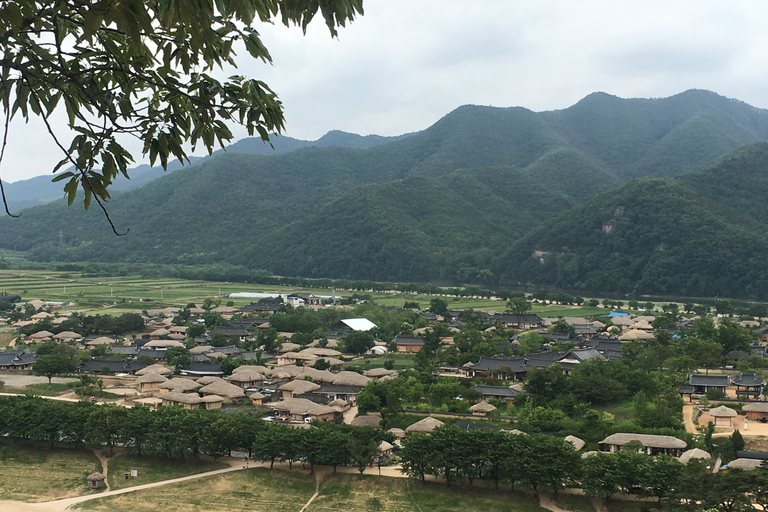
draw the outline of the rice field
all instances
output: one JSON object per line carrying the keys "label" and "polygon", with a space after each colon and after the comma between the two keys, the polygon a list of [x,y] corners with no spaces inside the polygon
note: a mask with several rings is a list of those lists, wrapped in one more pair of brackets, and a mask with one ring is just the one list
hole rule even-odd
{"label": "rice field", "polygon": [[[91,276],[78,273],[40,270],[0,270],[0,294],[18,294],[25,300],[35,299],[70,303],[78,309],[104,309],[104,313],[118,315],[122,313],[173,306],[183,306],[190,303],[200,304],[207,298],[221,299],[222,304],[231,301],[238,307],[251,303],[253,299],[229,299],[223,297],[236,292],[276,293],[284,294],[302,292],[331,296],[331,289],[290,287],[284,286],[173,279],[149,279],[138,276]],[[506,306],[505,300],[495,300],[438,296],[452,309],[474,309],[503,312]],[[588,316],[606,312],[601,308],[584,308],[573,306],[533,304],[532,312],[544,317],[575,316]],[[418,303],[421,308],[427,309],[434,296],[392,292],[368,292],[378,303],[387,306],[402,306],[407,301]],[[347,290],[336,290],[340,296],[348,296],[355,292]]]}

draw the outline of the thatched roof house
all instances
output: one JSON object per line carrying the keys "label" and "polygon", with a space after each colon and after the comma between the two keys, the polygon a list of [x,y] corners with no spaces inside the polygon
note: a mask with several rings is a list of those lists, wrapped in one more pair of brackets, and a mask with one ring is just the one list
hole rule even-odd
{"label": "thatched roof house", "polygon": [[204,376],[197,379],[196,382],[199,385],[207,385],[216,382],[223,381],[225,380],[220,377],[214,376],[208,375],[210,376]]}
{"label": "thatched roof house", "polygon": [[164,366],[160,364],[155,364],[146,367],[136,372],[136,375],[144,375],[150,373],[154,373],[162,375],[169,375],[173,373],[173,370]]}
{"label": "thatched roof house", "polygon": [[628,433],[616,433],[606,438],[599,443],[600,447],[604,451],[614,452],[620,450],[622,446],[632,441],[639,441],[646,448],[646,452],[651,455],[656,455],[661,453],[678,457],[687,446],[686,442],[672,436]]}
{"label": "thatched roof house", "polygon": [[208,395],[201,397],[194,393],[169,392],[161,396],[164,405],[173,406],[181,406],[187,409],[212,409],[221,408],[222,403],[225,401],[221,396],[213,395]]}
{"label": "thatched roof house", "polygon": [[352,426],[360,427],[364,427],[381,428],[381,418],[378,416],[361,415],[354,418],[351,423]]}
{"label": "thatched roof house", "polygon": [[285,383],[278,387],[278,390],[281,391],[283,399],[287,399],[313,391],[317,390],[321,387],[320,385],[310,381],[300,380],[293,380]]}
{"label": "thatched roof house", "polygon": [[332,382],[332,384],[339,385],[345,385],[359,387],[365,387],[370,380],[369,378],[352,371],[342,371],[338,373]]}
{"label": "thatched roof house", "polygon": [[394,435],[395,439],[400,439],[405,438],[406,434],[405,430],[397,428],[392,428],[387,431]]}
{"label": "thatched roof house", "polygon": [[165,349],[173,347],[182,347],[186,346],[181,342],[176,340],[167,339],[165,340],[157,339],[149,342],[144,345],[145,348],[160,349]]}
{"label": "thatched roof house", "polygon": [[175,377],[159,385],[159,389],[161,390],[161,394],[165,390],[176,392],[189,392],[200,386],[200,384],[190,379],[183,378],[179,377]]}
{"label": "thatched roof house", "polygon": [[243,389],[239,387],[222,380],[211,383],[200,388],[199,393],[204,396],[209,395],[217,395],[223,397],[228,401],[237,398],[245,396]]}
{"label": "thatched roof house", "polygon": [[316,403],[306,399],[298,398],[292,398],[277,402],[271,402],[266,404],[273,409],[278,417],[289,417],[295,420],[302,421],[308,418],[314,421],[320,421],[327,422],[335,420],[337,412],[334,408]]}
{"label": "thatched roof house", "polygon": [[568,436],[564,439],[573,445],[575,450],[578,451],[582,449],[585,445],[585,441],[584,441],[579,438],[572,435]]}
{"label": "thatched roof house", "polygon": [[417,432],[430,432],[436,428],[437,428],[445,424],[441,421],[431,417],[427,417],[407,427],[405,430],[406,433]]}
{"label": "thatched roof house", "polygon": [[768,402],[761,402],[757,403],[753,403],[747,404],[742,407],[742,410],[747,413],[747,418],[751,420],[759,420],[763,418],[768,418]]}
{"label": "thatched roof house", "polygon": [[727,464],[727,469],[741,469],[745,471],[749,471],[754,469],[758,467],[762,464],[763,460],[757,459],[738,458]]}
{"label": "thatched roof house", "polygon": [[137,381],[139,388],[139,392],[148,392],[158,390],[161,383],[164,383],[169,380],[164,376],[153,372],[150,372],[145,374],[138,377]]}
{"label": "thatched roof house", "polygon": [[732,428],[732,418],[734,418],[739,414],[733,409],[729,408],[725,406],[721,406],[709,410],[709,414],[715,419],[715,426],[722,428]]}
{"label": "thatched roof house", "polygon": [[364,372],[364,375],[370,378],[377,378],[390,375],[393,373],[391,371],[385,368],[374,368]]}
{"label": "thatched roof house", "polygon": [[114,339],[105,336],[102,336],[86,341],[85,344],[86,347],[94,347],[100,345],[110,345],[116,342]]}
{"label": "thatched roof house", "polygon": [[497,409],[495,406],[484,401],[482,401],[470,407],[470,411],[473,415],[478,416],[485,416]]}
{"label": "thatched roof house", "polygon": [[248,369],[250,370],[241,371],[233,374],[225,378],[226,381],[244,388],[252,386],[265,380],[265,376],[261,373],[254,369]]}
{"label": "thatched roof house", "polygon": [[106,476],[100,473],[93,473],[87,476],[87,484],[89,488],[93,489],[97,489],[102,488],[106,486],[105,482]]}
{"label": "thatched roof house", "polygon": [[711,455],[707,452],[697,448],[685,451],[679,458],[679,462],[686,464],[695,459],[702,459],[707,460],[711,459]]}

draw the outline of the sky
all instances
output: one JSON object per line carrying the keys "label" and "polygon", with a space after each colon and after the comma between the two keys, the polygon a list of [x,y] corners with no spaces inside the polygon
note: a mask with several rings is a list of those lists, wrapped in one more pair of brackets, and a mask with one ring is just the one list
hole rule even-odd
{"label": "sky", "polygon": [[[226,75],[236,73],[266,81],[278,94],[285,107],[287,136],[314,141],[332,129],[361,134],[395,135],[423,130],[460,105],[521,106],[536,111],[564,109],[596,90],[622,97],[667,97],[693,88],[709,90],[768,109],[768,2],[753,0],[734,2],[693,0],[626,2],[622,1],[484,0],[364,0],[365,14],[340,31],[338,39],[332,39],[320,16],[311,24],[305,37],[299,28],[265,24],[257,28],[274,60],[271,65],[251,60],[241,51],[237,70],[224,70]],[[0,174],[6,183],[49,173],[61,157],[41,122],[13,122]],[[65,140],[69,140],[61,117],[53,121]],[[141,164],[139,144],[128,147]],[[237,139],[247,136],[243,129],[233,129]]]}

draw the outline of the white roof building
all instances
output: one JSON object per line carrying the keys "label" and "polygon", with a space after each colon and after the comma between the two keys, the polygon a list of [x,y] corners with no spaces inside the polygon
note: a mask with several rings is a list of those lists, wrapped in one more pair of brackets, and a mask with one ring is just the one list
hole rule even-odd
{"label": "white roof building", "polygon": [[351,319],[345,319],[340,321],[350,328],[355,331],[368,331],[373,328],[378,326],[366,318],[355,318]]}

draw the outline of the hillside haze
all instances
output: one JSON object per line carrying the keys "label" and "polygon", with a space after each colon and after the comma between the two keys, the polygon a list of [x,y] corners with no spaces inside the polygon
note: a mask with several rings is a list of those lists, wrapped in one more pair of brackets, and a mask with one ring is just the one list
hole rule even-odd
{"label": "hillside haze", "polygon": [[[701,295],[753,296],[744,280],[760,281],[746,270],[752,259],[738,268],[743,276],[729,284],[708,277],[726,258],[687,266],[696,244],[738,243],[743,252],[731,251],[742,260],[763,246],[747,240],[747,234],[763,231],[768,220],[759,200],[766,179],[765,145],[748,145],[768,140],[768,112],[706,91],[693,90],[665,99],[622,99],[602,93],[593,94],[566,110],[538,113],[522,108],[461,106],[424,131],[392,138],[331,132],[311,144],[282,137],[275,140],[276,153],[260,141],[244,140],[194,166],[165,175],[138,189],[117,193],[107,206],[118,229],[131,231],[124,237],[114,237],[101,213],[57,202],[25,210],[20,219],[0,219],[0,247],[27,251],[28,257],[42,261],[94,261],[193,264],[225,262],[287,275],[402,281],[427,281],[505,286],[530,283],[564,288],[623,293],[681,293],[690,289]],[[690,234],[688,250],[672,250]],[[631,201],[641,197],[644,210]],[[676,233],[668,223],[686,228]]]}

